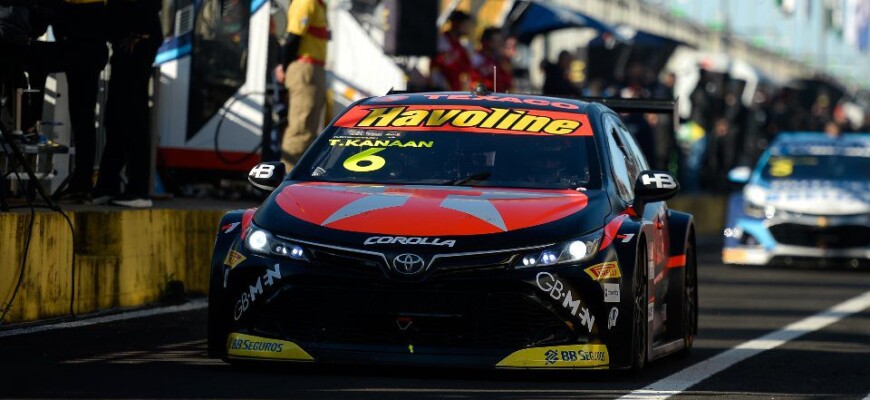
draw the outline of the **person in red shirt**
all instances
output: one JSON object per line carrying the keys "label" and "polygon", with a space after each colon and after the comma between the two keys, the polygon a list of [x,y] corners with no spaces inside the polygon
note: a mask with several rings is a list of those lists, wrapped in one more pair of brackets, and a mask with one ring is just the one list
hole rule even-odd
{"label": "person in red shirt", "polygon": [[510,61],[505,55],[505,39],[502,30],[498,28],[491,27],[484,30],[481,37],[480,51],[474,54],[472,58],[472,86],[475,87],[481,84],[491,91],[511,92],[512,86],[512,77]]}
{"label": "person in red shirt", "polygon": [[471,60],[468,51],[461,41],[470,34],[474,26],[474,21],[470,15],[462,11],[452,11],[449,17],[450,28],[439,37],[438,44],[438,52],[432,63],[431,71],[431,86],[443,90],[470,90],[470,76],[472,71]]}

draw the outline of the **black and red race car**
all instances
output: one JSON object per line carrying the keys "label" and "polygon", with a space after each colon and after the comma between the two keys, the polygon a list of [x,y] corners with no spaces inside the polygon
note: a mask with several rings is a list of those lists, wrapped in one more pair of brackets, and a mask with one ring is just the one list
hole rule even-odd
{"label": "black and red race car", "polygon": [[249,173],[250,183],[271,193],[259,208],[226,213],[219,227],[211,269],[208,335],[209,354],[229,360],[256,359],[336,363],[474,366],[508,368],[538,368],[639,369],[650,360],[690,348],[697,329],[697,281],[693,216],[668,209],[665,203],[680,187],[668,172],[651,171],[636,142],[616,112],[649,112],[673,110],[673,102],[603,100],[594,102],[525,95],[452,93],[395,94],[369,98],[351,105],[325,129],[287,177],[282,163],[261,163]]}

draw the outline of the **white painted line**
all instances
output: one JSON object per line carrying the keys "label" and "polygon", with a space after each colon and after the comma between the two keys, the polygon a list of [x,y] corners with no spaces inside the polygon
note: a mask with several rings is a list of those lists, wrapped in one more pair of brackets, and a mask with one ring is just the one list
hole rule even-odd
{"label": "white painted line", "polygon": [[715,374],[764,351],[772,349],[810,332],[816,331],[851,315],[862,311],[870,306],[870,291],[841,303],[827,310],[793,323],[783,328],[737,346],[653,383],[641,389],[636,390],[620,398],[625,399],[663,400],[682,392]]}
{"label": "white painted line", "polygon": [[34,333],[87,326],[118,321],[141,318],[158,315],[162,315],[195,310],[202,309],[207,307],[207,300],[203,299],[197,299],[181,305],[141,310],[99,317],[78,320],[53,324],[39,325],[30,327],[6,330],[0,331],[0,338]]}
{"label": "white painted line", "polygon": [[864,397],[863,400],[870,400],[870,393],[868,393],[867,396]]}

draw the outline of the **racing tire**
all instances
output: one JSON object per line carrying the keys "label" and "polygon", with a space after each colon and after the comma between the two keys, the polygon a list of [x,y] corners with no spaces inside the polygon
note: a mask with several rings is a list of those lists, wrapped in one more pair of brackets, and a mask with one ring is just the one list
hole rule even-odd
{"label": "racing tire", "polygon": [[698,301],[697,286],[697,264],[694,244],[691,240],[685,244],[685,264],[682,269],[672,270],[674,276],[669,284],[667,304],[674,306],[668,308],[667,326],[668,338],[672,340],[683,340],[683,348],[678,352],[684,355],[690,352],[697,329]]}
{"label": "racing tire", "polygon": [[635,265],[635,270],[633,276],[633,301],[631,347],[631,362],[630,373],[638,373],[643,369],[647,361],[648,337],[648,322],[647,318],[648,308],[648,289],[646,245],[645,241],[640,241],[638,248]]}
{"label": "racing tire", "polygon": [[213,261],[211,270],[208,297],[207,341],[208,357],[225,358],[226,352],[226,345],[231,323],[227,305],[226,297],[223,285],[223,268],[222,264],[215,264]]}
{"label": "racing tire", "polygon": [[680,352],[681,355],[688,355],[693,345],[694,338],[697,333],[698,321],[698,291],[697,268],[697,261],[694,244],[691,240],[686,247],[686,263],[683,278],[682,293],[680,326],[684,343],[684,347]]}

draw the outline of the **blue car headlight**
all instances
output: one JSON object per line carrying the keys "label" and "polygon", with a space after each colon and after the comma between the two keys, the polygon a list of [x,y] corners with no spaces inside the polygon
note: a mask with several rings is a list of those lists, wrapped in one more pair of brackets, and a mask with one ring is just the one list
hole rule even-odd
{"label": "blue car headlight", "polygon": [[303,247],[285,240],[276,237],[267,231],[252,225],[247,234],[245,240],[245,246],[250,252],[266,255],[272,255],[289,258],[290,259],[308,261],[306,251]]}
{"label": "blue car headlight", "polygon": [[591,259],[597,253],[600,242],[603,236],[603,230],[600,230],[541,250],[537,250],[524,254],[515,265],[517,269],[581,262]]}
{"label": "blue car headlight", "polygon": [[766,205],[766,206],[748,201],[745,201],[744,208],[744,213],[748,216],[756,218],[763,218],[770,219],[777,215],[778,211],[774,206],[770,205]]}

